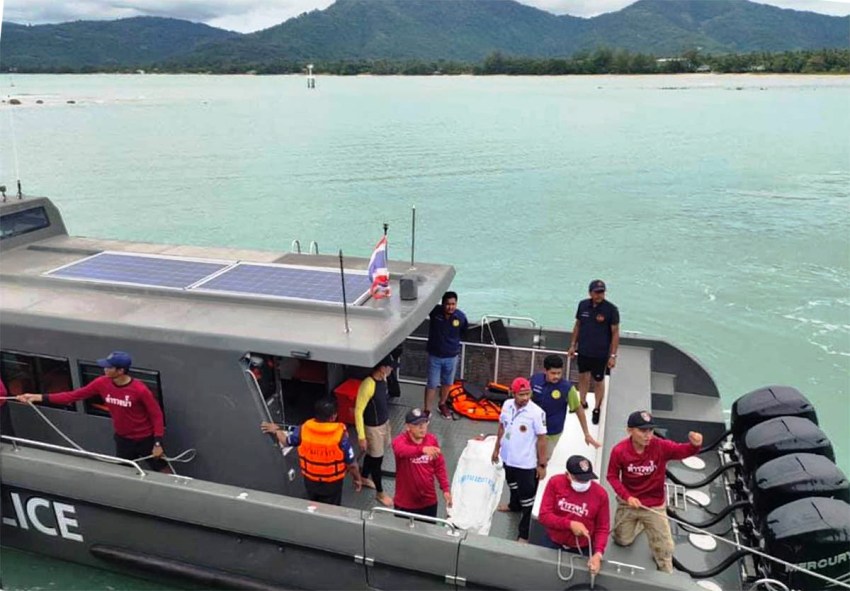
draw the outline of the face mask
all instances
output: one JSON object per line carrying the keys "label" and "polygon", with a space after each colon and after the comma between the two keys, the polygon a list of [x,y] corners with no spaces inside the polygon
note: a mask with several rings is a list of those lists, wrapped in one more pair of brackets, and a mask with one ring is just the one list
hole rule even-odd
{"label": "face mask", "polygon": [[571,479],[571,485],[573,489],[577,492],[586,492],[591,487],[592,481],[583,482],[579,482]]}

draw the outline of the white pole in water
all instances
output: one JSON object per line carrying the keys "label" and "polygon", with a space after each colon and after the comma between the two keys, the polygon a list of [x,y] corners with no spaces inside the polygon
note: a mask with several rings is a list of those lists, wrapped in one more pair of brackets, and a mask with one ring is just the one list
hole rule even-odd
{"label": "white pole in water", "polygon": [[307,89],[315,89],[316,85],[315,76],[313,72],[314,64],[307,64]]}

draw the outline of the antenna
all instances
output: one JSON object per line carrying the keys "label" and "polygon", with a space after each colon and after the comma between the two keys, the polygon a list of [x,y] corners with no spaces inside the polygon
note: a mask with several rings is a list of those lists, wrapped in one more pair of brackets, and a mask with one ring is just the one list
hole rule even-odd
{"label": "antenna", "polygon": [[[19,200],[23,197],[20,178],[18,154],[17,149],[13,113],[12,115],[13,107],[8,108],[9,117],[10,133],[12,141],[12,146],[17,184],[17,196]],[[11,94],[7,95],[9,105],[13,105],[12,101]],[[14,86],[13,81],[10,85]],[[4,196],[4,202],[5,200],[5,194]]]}

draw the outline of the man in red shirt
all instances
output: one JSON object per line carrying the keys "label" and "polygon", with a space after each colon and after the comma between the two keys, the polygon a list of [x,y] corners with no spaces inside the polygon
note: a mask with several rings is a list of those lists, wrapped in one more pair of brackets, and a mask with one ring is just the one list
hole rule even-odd
{"label": "man in red shirt", "polygon": [[87,385],[77,390],[47,394],[24,393],[16,397],[19,402],[37,402],[47,401],[58,404],[68,404],[97,395],[101,396],[110,413],[113,423],[117,457],[133,460],[151,455],[155,457],[147,462],[151,469],[170,472],[166,462],[160,459],[165,453],[161,442],[164,432],[164,422],[162,410],[148,387],[128,374],[132,361],[130,354],[120,351],[113,351],[107,358],[96,361],[104,371],[104,376],[97,378]]}
{"label": "man in red shirt", "polygon": [[405,431],[392,440],[396,463],[396,486],[394,500],[395,509],[426,516],[436,517],[438,505],[434,482],[438,481],[447,507],[451,507],[452,500],[444,456],[442,455],[436,436],[427,432],[429,419],[422,410],[415,408],[406,414]]}
{"label": "man in red shirt", "polygon": [[658,569],[668,573],[673,573],[672,558],[674,547],[669,523],[666,517],[666,499],[665,478],[667,461],[680,460],[699,453],[703,440],[701,433],[693,432],[688,433],[689,443],[678,443],[654,437],[653,430],[656,426],[650,413],[646,411],[634,411],[629,417],[627,422],[629,437],[616,444],[612,450],[608,465],[607,480],[619,498],[615,517],[614,542],[626,546],[631,544],[644,528]]}
{"label": "man in red shirt", "polygon": [[[539,511],[539,521],[546,529],[549,545],[554,548],[562,548],[589,557],[588,568],[592,574],[598,573],[601,567],[601,560],[607,545],[610,528],[609,496],[606,490],[598,483],[592,481],[598,479],[593,471],[591,462],[583,456],[573,455],[567,461],[565,474],[558,474],[551,477],[546,486]],[[588,549],[589,540],[593,541]]]}

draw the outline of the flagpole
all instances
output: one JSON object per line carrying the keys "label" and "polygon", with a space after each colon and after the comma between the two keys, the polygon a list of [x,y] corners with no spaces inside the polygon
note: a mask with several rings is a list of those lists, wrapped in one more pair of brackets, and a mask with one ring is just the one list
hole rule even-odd
{"label": "flagpole", "polygon": [[347,309],[347,302],[345,281],[344,272],[343,257],[343,253],[341,249],[339,251],[340,273],[341,279],[344,314],[345,332],[348,333],[350,332]]}
{"label": "flagpole", "polygon": [[412,225],[411,248],[411,258],[410,269],[415,269],[415,239],[416,217],[416,208],[414,204],[412,207]]}
{"label": "flagpole", "polygon": [[[386,246],[385,244],[385,249],[387,266],[388,276],[389,274],[389,261],[388,244],[388,240]],[[383,232],[384,238],[386,238],[388,233],[388,228],[389,224],[385,221],[383,224]]]}

